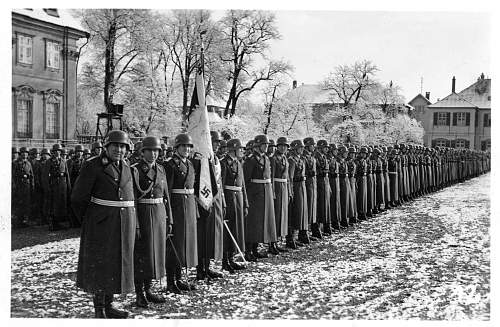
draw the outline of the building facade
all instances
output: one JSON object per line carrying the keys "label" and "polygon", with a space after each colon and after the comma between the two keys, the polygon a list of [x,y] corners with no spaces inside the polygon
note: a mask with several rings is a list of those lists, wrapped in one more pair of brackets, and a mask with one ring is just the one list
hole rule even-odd
{"label": "building facade", "polygon": [[491,79],[485,78],[483,73],[477,80],[477,81],[465,89],[458,93],[455,92],[455,76],[452,80],[452,93],[446,97],[433,104],[427,106],[428,110],[424,113],[425,144],[428,146],[444,146],[456,148],[468,148],[489,151],[491,147]]}
{"label": "building facade", "polygon": [[[426,92],[425,98],[422,94],[419,94],[412,99],[408,104],[413,107],[412,114],[412,118],[415,118],[420,123],[426,132],[430,126],[426,126],[427,122],[426,118],[428,115],[428,106],[433,103],[430,100],[430,92]],[[425,132],[423,141],[425,145],[431,142],[426,139],[430,136]]]}
{"label": "building facade", "polygon": [[12,134],[13,146],[46,146],[57,142],[68,143],[75,140],[76,120],[77,62],[79,55],[78,39],[90,37],[67,13],[62,13],[55,9],[13,9],[12,14]]}

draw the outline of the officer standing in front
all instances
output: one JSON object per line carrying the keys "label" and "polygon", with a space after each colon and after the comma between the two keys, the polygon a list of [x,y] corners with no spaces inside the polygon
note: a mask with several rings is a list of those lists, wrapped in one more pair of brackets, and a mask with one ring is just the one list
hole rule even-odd
{"label": "officer standing in front", "polygon": [[105,152],[85,162],[71,194],[71,201],[75,214],[82,224],[77,276],[77,286],[87,292],[92,293],[96,318],[128,318],[128,312],[117,309],[112,305],[113,299],[113,294],[128,293],[134,290],[134,246],[136,233],[140,233],[134,206],[134,195],[132,174],[130,168],[123,159],[129,145],[128,136],[125,132],[118,130],[109,131],[105,145]]}

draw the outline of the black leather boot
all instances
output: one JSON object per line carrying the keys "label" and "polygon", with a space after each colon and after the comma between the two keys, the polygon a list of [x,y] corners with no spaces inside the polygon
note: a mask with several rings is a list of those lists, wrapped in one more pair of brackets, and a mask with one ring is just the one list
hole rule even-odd
{"label": "black leather boot", "polygon": [[197,272],[196,276],[197,280],[204,280],[207,276],[202,263],[199,263],[197,266]]}
{"label": "black leather boot", "polygon": [[271,242],[268,247],[268,253],[275,255],[279,255],[281,253],[277,250],[276,246],[276,242]]}
{"label": "black leather boot", "polygon": [[325,236],[331,236],[333,233],[332,228],[330,223],[326,223],[325,225],[324,223],[323,230],[322,234]]}
{"label": "black leather boot", "polygon": [[320,229],[319,223],[314,223],[311,225],[312,237],[319,239],[323,239],[323,236]]}
{"label": "black leather boot", "polygon": [[254,243],[252,246],[252,253],[257,259],[264,258],[268,258],[268,255],[266,253],[262,253],[258,252],[258,243]]}
{"label": "black leather boot", "polygon": [[151,290],[151,280],[145,280],[144,283],[144,290],[145,296],[147,300],[148,301],[152,303],[165,303],[166,301],[164,297],[159,294],[153,293]]}
{"label": "black leather boot", "polygon": [[235,269],[229,264],[229,260],[227,256],[228,255],[224,255],[224,257],[222,261],[222,269],[227,271],[231,274],[233,274],[235,273]]}
{"label": "black leather boot", "polygon": [[124,310],[120,310],[112,306],[113,299],[113,295],[112,294],[110,295],[105,295],[105,313],[107,318],[116,319],[124,319],[128,318],[129,312],[128,312]]}
{"label": "black leather boot", "polygon": [[93,301],[95,313],[95,318],[99,319],[103,319],[107,318],[104,309],[104,305],[105,307],[104,300],[104,294],[94,294],[93,297]]}
{"label": "black leather boot", "polygon": [[247,250],[245,253],[245,260],[249,262],[257,262],[257,258],[253,255],[251,251]]}
{"label": "black leather boot", "polygon": [[194,284],[189,282],[190,281],[184,281],[182,278],[182,272],[180,267],[177,267],[175,273],[175,283],[178,288],[182,291],[192,291],[196,289],[195,285]]}
{"label": "black leather boot", "polygon": [[278,243],[275,243],[275,245],[276,251],[277,249],[280,253],[284,253],[289,252],[286,248],[280,247]]}
{"label": "black leather boot", "polygon": [[135,286],[136,300],[136,306],[142,308],[148,308],[148,302],[144,293],[144,285],[142,281],[136,281],[138,280],[134,281]]}
{"label": "black leather boot", "polygon": [[230,256],[228,260],[229,261],[229,265],[235,270],[243,270],[247,268],[242,264],[240,264],[234,261],[232,257]]}
{"label": "black leather boot", "polygon": [[176,283],[175,276],[173,271],[167,271],[167,284],[166,291],[172,293],[176,294],[180,294],[182,293],[180,289],[178,287]]}
{"label": "black leather boot", "polygon": [[209,278],[214,279],[223,278],[224,276],[221,272],[213,270],[208,267],[206,267],[205,272],[206,270],[206,274]]}
{"label": "black leather boot", "polygon": [[298,241],[302,243],[303,244],[310,244],[311,242],[311,241],[307,232],[307,230],[300,230],[299,233],[298,237]]}

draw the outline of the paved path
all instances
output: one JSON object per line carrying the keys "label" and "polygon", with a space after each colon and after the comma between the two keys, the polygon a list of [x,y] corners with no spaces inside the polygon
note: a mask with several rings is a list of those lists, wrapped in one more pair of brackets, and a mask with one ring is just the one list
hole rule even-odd
{"label": "paved path", "polygon": [[[229,276],[210,285],[198,284],[197,290],[187,295],[167,295],[167,304],[154,306],[145,312],[133,307],[134,295],[123,296],[119,299],[123,307],[131,311],[134,318],[231,318],[368,319],[447,319],[456,320],[469,319],[488,320],[490,316],[490,268],[489,264],[490,248],[489,228],[490,202],[489,196],[490,178],[488,174],[448,188],[377,216],[353,229],[296,251],[260,261],[241,273]],[[74,281],[79,243],[78,237],[12,251],[12,317],[88,317],[92,315],[91,297],[76,289]]]}

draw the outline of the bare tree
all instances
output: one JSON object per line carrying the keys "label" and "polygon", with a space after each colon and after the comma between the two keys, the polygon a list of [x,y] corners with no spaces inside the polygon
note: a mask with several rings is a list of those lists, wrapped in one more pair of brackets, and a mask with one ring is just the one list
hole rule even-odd
{"label": "bare tree", "polygon": [[205,34],[203,41],[205,51],[209,50],[217,35],[216,30],[216,26],[211,18],[211,12],[207,10],[174,10],[171,16],[167,17],[162,34],[163,43],[166,49],[164,52],[169,54],[173,63],[176,67],[176,72],[180,78],[183,94],[182,100],[183,116],[187,114],[190,91],[190,84],[193,73],[199,64],[201,45],[201,32]]}
{"label": "bare tree", "polygon": [[374,77],[378,69],[371,61],[364,60],[362,61],[358,61],[351,65],[338,65],[335,69],[323,82],[323,88],[326,90],[331,90],[334,96],[342,101],[345,108],[350,108],[352,104],[356,103],[363,98],[365,92],[376,84]]}
{"label": "bare tree", "polygon": [[114,97],[119,89],[120,79],[132,71],[131,65],[139,54],[140,50],[139,44],[145,38],[147,34],[144,27],[150,20],[150,10],[112,9],[85,9],[80,12],[81,19],[85,28],[90,31],[91,35],[90,42],[94,51],[94,59],[96,63],[104,61],[104,87],[103,91],[105,107],[109,110],[113,102]]}
{"label": "bare tree", "polygon": [[282,61],[270,61],[266,68],[254,70],[253,68],[256,57],[260,57],[266,60],[266,51],[268,50],[270,41],[281,38],[276,26],[275,17],[273,13],[262,11],[240,10],[229,10],[223,18],[221,22],[222,26],[222,32],[227,42],[227,54],[221,56],[222,61],[230,64],[229,68],[228,79],[230,86],[229,95],[226,104],[224,115],[227,117],[235,114],[236,107],[238,100],[242,94],[252,90],[259,82],[269,80],[275,75],[286,71],[290,69],[290,65]]}

